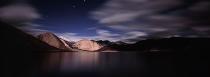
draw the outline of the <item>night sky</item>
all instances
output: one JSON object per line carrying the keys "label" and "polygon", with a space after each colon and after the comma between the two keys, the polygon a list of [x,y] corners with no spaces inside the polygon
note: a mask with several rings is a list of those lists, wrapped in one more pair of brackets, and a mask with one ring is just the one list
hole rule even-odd
{"label": "night sky", "polygon": [[37,24],[48,26],[43,29],[51,30],[50,31],[63,33],[64,32],[70,32],[77,33],[81,35],[85,35],[87,36],[91,35],[95,35],[95,31],[88,30],[88,28],[100,26],[100,24],[96,22],[96,20],[91,19],[88,13],[94,10],[104,3],[106,1],[100,0],[35,0],[31,2],[39,11],[43,17],[39,20],[38,19]]}
{"label": "night sky", "polygon": [[36,35],[45,32],[52,32],[64,39],[71,41],[77,41],[81,39],[105,40],[116,41],[133,42],[144,39],[153,38],[183,37],[210,37],[210,9],[210,0],[0,0],[0,20],[13,24],[17,25],[17,27],[33,35]]}

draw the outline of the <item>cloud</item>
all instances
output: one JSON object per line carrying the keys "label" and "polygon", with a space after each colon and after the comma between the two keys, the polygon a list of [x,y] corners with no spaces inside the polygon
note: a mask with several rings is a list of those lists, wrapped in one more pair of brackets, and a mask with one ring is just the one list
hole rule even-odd
{"label": "cloud", "polygon": [[132,13],[128,13],[118,14],[114,15],[111,17],[104,18],[99,21],[101,23],[114,23],[112,24],[117,23],[130,21],[133,21],[139,14],[138,13],[134,13],[130,12]]}
{"label": "cloud", "polygon": [[96,31],[98,35],[106,37],[119,36],[121,34],[116,34],[109,32],[111,31],[105,30],[99,29],[101,30],[98,30]]}
{"label": "cloud", "polygon": [[[206,0],[108,0],[106,3],[99,8],[94,11],[90,13],[92,18],[96,20],[101,24],[106,25],[106,27],[114,29],[123,31],[127,33],[134,31],[144,32],[145,34],[136,38],[144,37],[148,37],[152,38],[159,37],[166,37],[177,36],[186,37],[191,36],[206,37],[210,37],[210,24],[209,19],[210,21],[210,14],[209,16],[210,10],[209,11],[210,5],[210,1]],[[136,34],[143,34],[141,33],[133,33]],[[124,37],[127,34],[123,34]]]}
{"label": "cloud", "polygon": [[17,28],[25,32],[34,36],[36,36],[44,32],[53,32],[48,30],[43,29],[42,30],[43,26],[38,24],[33,23],[29,22],[31,23],[23,23],[18,25],[22,25],[20,26],[16,26]]}
{"label": "cloud", "polygon": [[106,30],[98,29],[100,30],[96,30],[97,35],[93,36],[80,36],[79,34],[75,33],[57,33],[55,34],[62,38],[69,41],[78,41],[83,39],[98,40],[108,40],[113,41],[117,41],[119,40],[115,37],[119,36],[119,34],[111,33],[110,31]]}
{"label": "cloud", "polygon": [[12,0],[10,1],[6,4],[5,5],[0,7],[0,20],[8,23],[11,24],[16,27],[28,33],[36,36],[37,35],[43,32],[45,32],[49,30],[40,29],[44,26],[38,25],[40,24],[35,24],[33,21],[41,18],[41,14],[39,14],[37,10],[31,5],[26,2],[26,0]]}
{"label": "cloud", "polygon": [[84,39],[89,39],[89,37],[84,36],[80,36],[75,33],[56,33],[57,36],[65,40],[70,41],[76,41],[74,42]]}
{"label": "cloud", "polygon": [[13,3],[15,4],[11,4],[1,7],[0,8],[0,20],[11,23],[19,23],[32,22],[34,20],[41,18],[41,16],[37,11],[37,10],[30,5],[25,3]]}
{"label": "cloud", "polygon": [[136,31],[132,31],[125,34],[128,36],[131,36],[128,38],[134,38],[142,36],[147,36],[147,34],[143,32]]}
{"label": "cloud", "polygon": [[80,36],[79,34],[75,33],[57,33],[55,34],[59,36],[59,37],[69,41],[75,41],[75,42],[83,39],[96,40],[108,40],[113,42],[120,41],[126,42],[129,43],[134,43],[130,41],[127,40],[130,39],[134,39],[141,36],[147,36],[147,34],[143,32],[135,31],[131,31],[126,33],[118,34],[112,32],[108,30],[104,30],[100,29],[98,30],[96,30],[97,35],[93,36]]}

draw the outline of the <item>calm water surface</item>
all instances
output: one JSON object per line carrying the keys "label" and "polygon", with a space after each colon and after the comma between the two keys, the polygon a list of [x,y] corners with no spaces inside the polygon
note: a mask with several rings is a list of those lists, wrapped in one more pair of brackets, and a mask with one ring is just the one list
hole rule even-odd
{"label": "calm water surface", "polygon": [[[139,77],[164,77],[162,76],[169,77],[179,77],[200,76],[204,76],[208,75],[208,66],[207,62],[208,62],[204,57],[199,55],[183,54],[161,53],[162,54],[158,53],[149,54],[134,52],[114,52],[116,53],[110,52],[58,52],[56,53],[49,53],[32,55],[35,56],[43,56],[37,61],[35,60],[30,63],[30,59],[33,60],[34,58],[29,58],[25,61],[27,65],[33,64],[33,66],[30,66],[30,69],[26,69],[26,71],[20,73],[27,74],[22,77],[86,77]],[[22,65],[20,68],[24,68],[25,66],[26,65]]]}

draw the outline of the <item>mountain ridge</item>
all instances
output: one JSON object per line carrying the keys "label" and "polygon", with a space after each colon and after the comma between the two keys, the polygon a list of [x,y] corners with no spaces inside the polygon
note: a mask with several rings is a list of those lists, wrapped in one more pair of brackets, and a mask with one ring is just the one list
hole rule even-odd
{"label": "mountain ridge", "polygon": [[46,43],[50,45],[51,46],[55,47],[59,49],[67,50],[71,50],[71,49],[67,43],[66,45],[66,42],[62,39],[57,36],[51,32],[45,32],[37,36],[37,38]]}
{"label": "mountain ridge", "polygon": [[12,25],[5,23],[1,21],[0,22],[0,27],[1,25],[0,31],[2,34],[0,39],[1,41],[2,46],[1,47],[6,50],[11,51],[13,50],[25,52],[46,52],[50,51],[48,52],[55,51],[63,51],[59,49],[58,49],[47,44],[39,40],[31,35],[30,35],[26,33],[21,30],[18,29]]}

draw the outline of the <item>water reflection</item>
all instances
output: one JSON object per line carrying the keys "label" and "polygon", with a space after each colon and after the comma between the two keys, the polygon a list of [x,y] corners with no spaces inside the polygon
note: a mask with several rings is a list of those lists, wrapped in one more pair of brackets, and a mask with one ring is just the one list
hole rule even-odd
{"label": "water reflection", "polygon": [[94,71],[92,70],[99,71],[112,71],[121,69],[124,70],[136,70],[143,67],[145,65],[143,56],[140,56],[143,58],[139,58],[141,57],[136,55],[138,54],[134,53],[130,53],[130,55],[129,55],[126,53],[115,53],[111,52],[107,53],[95,52],[61,52],[59,53],[49,53],[46,58],[44,62],[44,68],[52,71],[53,70],[58,70],[62,72],[81,71]]}
{"label": "water reflection", "polygon": [[72,71],[78,70],[91,69],[97,66],[99,58],[99,53],[97,52],[63,52],[59,53],[49,53],[46,58],[44,62],[44,68],[48,70],[54,70],[52,69],[56,70],[60,69],[60,71],[67,71],[74,70]]}
{"label": "water reflection", "polygon": [[62,53],[62,58],[61,62],[62,60],[61,65],[61,70],[77,70],[86,69],[95,68],[93,67],[97,66],[99,58],[99,53],[97,52],[78,52],[76,53]]}
{"label": "water reflection", "polygon": [[86,76],[91,77],[158,77],[164,77],[162,76],[171,77],[178,77],[182,76],[186,77],[193,76],[203,77],[209,74],[208,70],[209,64],[208,66],[209,61],[206,57],[206,56],[194,54],[169,54],[171,53],[164,54],[166,53],[158,54],[144,54],[136,52],[121,52],[113,53],[93,52],[59,52],[55,53],[48,53],[34,54],[30,54],[12,55],[13,57],[8,57],[7,60],[9,62],[5,63],[10,67],[7,67],[8,70],[6,72],[7,77],[63,77],[82,77]]}

